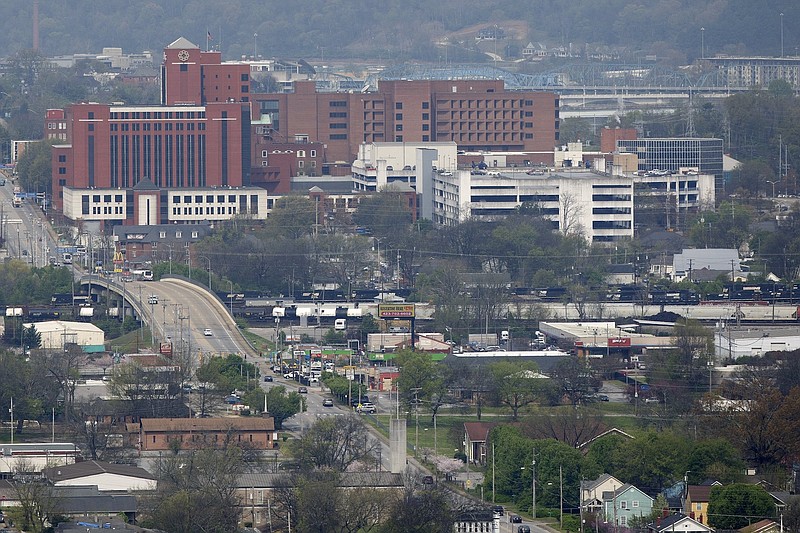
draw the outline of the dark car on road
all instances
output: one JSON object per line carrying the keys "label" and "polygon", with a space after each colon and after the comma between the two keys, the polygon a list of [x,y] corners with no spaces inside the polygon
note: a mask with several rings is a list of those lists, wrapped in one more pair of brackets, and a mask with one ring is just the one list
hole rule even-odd
{"label": "dark car on road", "polygon": [[303,386],[302,386],[298,388],[298,393],[303,394],[307,394],[308,392],[308,391],[307,387]]}
{"label": "dark car on road", "polygon": [[519,525],[517,529],[517,533],[531,533],[531,531],[530,526],[526,525]]}
{"label": "dark car on road", "polygon": [[273,382],[273,377],[271,376],[264,376],[264,382]]}
{"label": "dark car on road", "polygon": [[521,523],[522,521],[522,517],[516,514],[512,514],[510,517],[510,522],[513,523]]}

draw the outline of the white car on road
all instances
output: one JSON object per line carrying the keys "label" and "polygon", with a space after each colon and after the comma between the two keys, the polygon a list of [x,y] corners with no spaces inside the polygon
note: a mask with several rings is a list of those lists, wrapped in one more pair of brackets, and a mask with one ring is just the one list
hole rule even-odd
{"label": "white car on road", "polygon": [[211,329],[209,328],[205,328],[203,331],[203,335],[208,337],[213,336],[213,333]]}

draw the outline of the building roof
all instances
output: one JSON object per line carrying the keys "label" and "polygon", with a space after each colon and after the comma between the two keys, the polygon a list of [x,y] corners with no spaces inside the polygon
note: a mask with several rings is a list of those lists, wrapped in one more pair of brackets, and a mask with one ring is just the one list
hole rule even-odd
{"label": "building roof", "polygon": [[[197,241],[211,234],[212,230],[209,222],[202,222],[201,223],[188,225],[184,224],[167,224],[118,226],[114,226],[113,230],[113,234],[116,239],[123,243],[129,242],[152,243],[156,242],[160,243]],[[198,237],[191,237],[196,232]],[[163,232],[164,237],[160,237]]]}
{"label": "building roof", "polygon": [[[404,486],[403,475],[389,472],[343,472],[336,475],[338,487],[353,488],[367,487],[372,488],[400,488]],[[236,488],[268,488],[286,486],[287,477],[285,473],[274,474],[270,473],[246,473],[239,476],[236,481]]]}
{"label": "building roof", "polygon": [[710,501],[710,494],[712,487],[711,485],[689,485],[687,491],[688,499],[695,503],[700,502],[706,502]]}
{"label": "building roof", "polygon": [[778,524],[774,521],[769,519],[764,519],[749,525],[743,528],[739,529],[740,533],[765,533],[773,531],[777,531],[779,528]]}
{"label": "building roof", "polygon": [[179,38],[169,44],[166,48],[171,49],[198,49],[199,47],[191,42],[187,39],[183,37],[179,37]]}
{"label": "building roof", "polygon": [[675,272],[687,272],[690,270],[700,270],[705,268],[711,270],[719,270],[729,272],[732,270],[739,271],[740,263],[737,249],[729,249],[709,248],[707,249],[684,249],[681,253],[677,254],[673,257],[673,264]]}
{"label": "building roof", "polygon": [[468,437],[471,442],[486,442],[488,437],[488,433],[498,424],[493,422],[465,422],[464,425],[465,431]]}
{"label": "building roof", "polygon": [[610,480],[616,481],[621,484],[615,477],[607,473],[602,473],[598,478],[594,480],[590,480],[583,483],[583,490],[590,491],[596,488]]}
{"label": "building roof", "polygon": [[[713,531],[710,527],[706,526],[684,514],[680,513],[676,513],[667,516],[650,525],[649,528],[659,532],[666,531],[674,531],[677,529],[681,531]],[[684,523],[690,522],[692,527],[684,526],[679,527],[678,524]]]}
{"label": "building roof", "polygon": [[83,514],[104,514],[133,513],[137,512],[137,504],[136,497],[132,495],[104,494],[100,494],[87,496],[72,496],[68,490],[73,487],[59,487],[56,489],[61,489],[56,494],[58,501],[58,508],[61,513],[74,515]]}
{"label": "building roof", "polygon": [[139,181],[133,188],[134,191],[160,191],[160,188],[153,183],[150,178],[145,176],[140,179]]}
{"label": "building roof", "polygon": [[156,478],[145,469],[130,465],[109,463],[95,460],[79,462],[69,465],[46,468],[41,471],[45,477],[54,484],[63,481],[72,480],[104,473],[151,480]]}
{"label": "building roof", "polygon": [[646,497],[653,501],[653,498],[646,494],[642,491],[630,483],[626,483],[614,491],[604,491],[602,494],[602,499],[605,501],[610,501],[620,497],[623,494],[631,490],[635,490],[641,493]]}
{"label": "building roof", "polygon": [[103,334],[102,330],[96,326],[90,323],[55,320],[55,321],[38,322],[29,324],[24,324],[26,328],[33,324],[36,328],[36,331],[44,336],[44,334],[52,332],[71,332],[69,333],[81,332],[97,334]]}
{"label": "building roof", "polygon": [[578,449],[581,449],[588,445],[592,444],[597,440],[608,435],[617,435],[622,436],[628,439],[633,440],[635,437],[624,431],[615,427],[609,429],[597,434],[586,441],[578,445]]}
{"label": "building roof", "polygon": [[215,418],[145,418],[140,421],[142,431],[151,432],[224,431],[228,430],[247,431],[274,431],[274,419],[257,417],[217,417]]}

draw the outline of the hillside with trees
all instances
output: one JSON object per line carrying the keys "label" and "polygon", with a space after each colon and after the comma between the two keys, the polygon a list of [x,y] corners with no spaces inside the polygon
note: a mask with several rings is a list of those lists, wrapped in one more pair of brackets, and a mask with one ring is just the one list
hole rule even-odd
{"label": "hillside with trees", "polygon": [[[444,58],[435,44],[448,36],[451,62],[475,57],[466,52],[476,47],[473,31],[497,26],[506,30],[506,38],[499,41],[496,48],[502,56],[524,47],[529,41],[581,50],[586,46],[607,46],[628,51],[629,61],[653,54],[673,64],[683,64],[700,56],[700,27],[704,28],[705,49],[711,53],[780,55],[780,13],[783,17],[787,56],[796,50],[800,8],[791,0],[739,2],[730,0],[707,1],[671,0],[652,3],[623,0],[560,2],[553,0],[489,0],[441,0],[433,3],[422,0],[389,0],[377,3],[360,0],[307,0],[303,2],[236,0],[215,3],[192,0],[152,0],[141,2],[76,0],[40,2],[41,51],[47,55],[100,51],[104,47],[122,47],[127,51],[158,50],[181,35],[203,46],[208,31],[227,59],[256,53],[265,57],[282,56],[337,60],[369,58],[391,63],[408,60],[437,61]],[[3,16],[0,46],[7,55],[32,46],[32,2],[1,1]],[[519,32],[517,23],[528,30]]]}

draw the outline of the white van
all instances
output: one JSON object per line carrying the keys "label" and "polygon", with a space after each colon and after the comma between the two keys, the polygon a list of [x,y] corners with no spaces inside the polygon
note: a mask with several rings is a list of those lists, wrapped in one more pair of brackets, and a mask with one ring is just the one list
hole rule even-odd
{"label": "white van", "polygon": [[335,319],[334,325],[334,329],[338,331],[341,331],[346,330],[347,326],[346,323],[346,319],[342,318],[338,318],[340,319]]}

